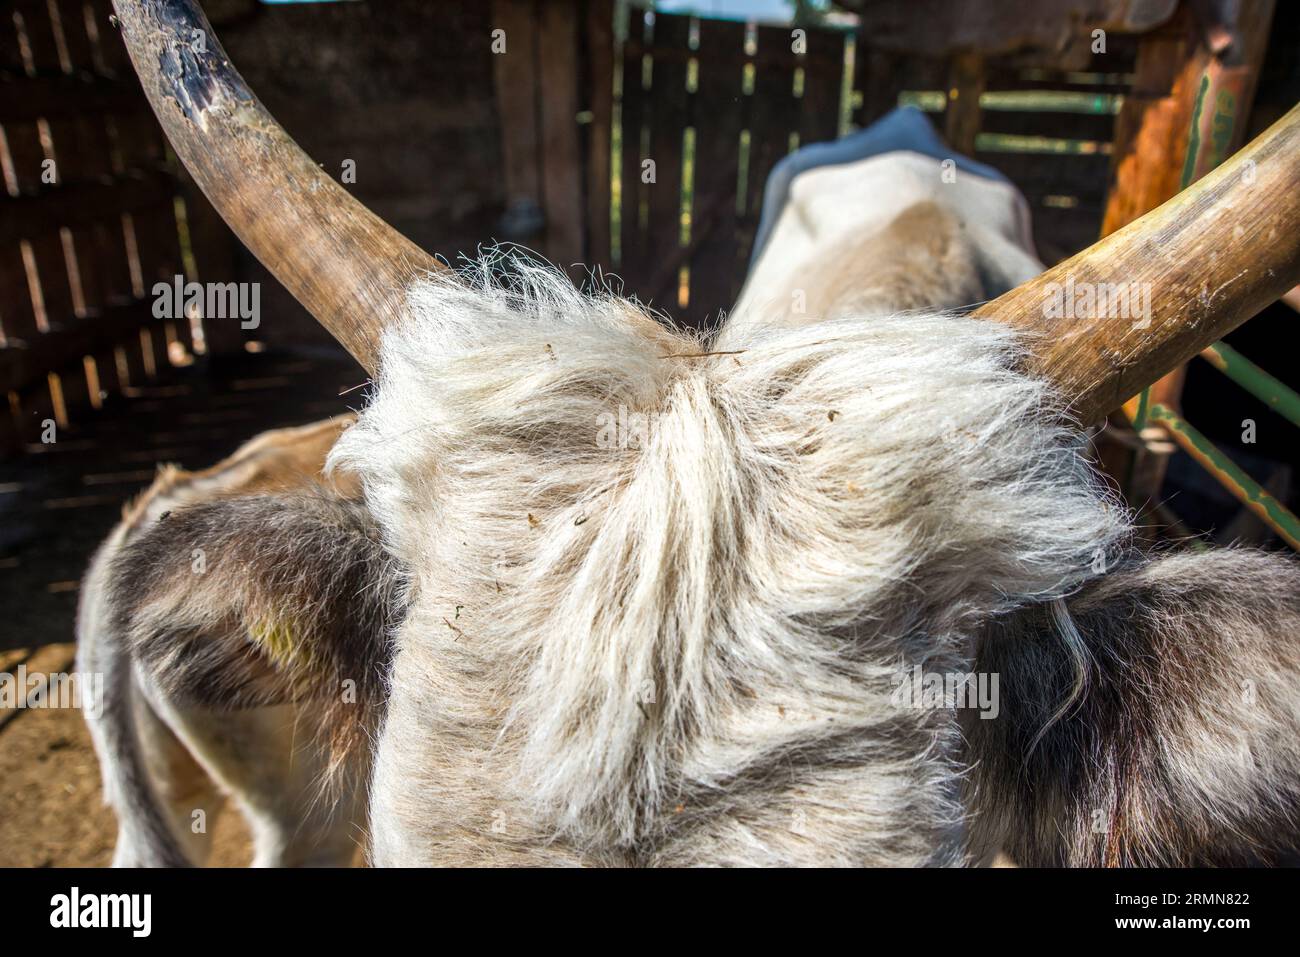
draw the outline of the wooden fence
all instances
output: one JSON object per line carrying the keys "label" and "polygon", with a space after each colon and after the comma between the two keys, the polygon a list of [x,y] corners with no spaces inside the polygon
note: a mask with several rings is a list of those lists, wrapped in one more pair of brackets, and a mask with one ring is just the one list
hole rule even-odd
{"label": "wooden fence", "polygon": [[[1096,240],[1111,180],[1117,115],[1125,96],[1160,97],[1168,89],[1133,89],[1141,38],[1112,35],[1088,69],[1065,73],[1044,62],[971,53],[924,57],[875,45],[871,31],[769,26],[629,11],[623,24],[611,0],[492,0],[491,19],[508,36],[510,55],[493,57],[485,36],[481,56],[492,58],[506,199],[540,208],[546,228],[528,243],[561,265],[586,263],[618,276],[623,289],[689,325],[710,326],[731,305],[745,275],[768,173],[790,150],[869,123],[902,102],[926,109],[954,148],[1007,172],[1029,198],[1040,252],[1050,263]],[[0,387],[10,415],[0,415],[0,450],[39,442],[44,422],[74,423],[78,414],[200,349],[186,319],[153,319],[152,283],[196,272],[191,247],[205,276],[231,281],[233,238],[179,177],[109,18],[108,0],[0,0],[0,162],[5,180],[0,221]]]}
{"label": "wooden fence", "polygon": [[532,197],[545,214],[546,232],[532,244],[557,262],[594,264],[619,277],[623,290],[693,326],[711,325],[733,302],[746,273],[767,176],[778,161],[800,145],[834,139],[850,126],[864,126],[904,102],[926,109],[954,149],[1006,172],[1027,194],[1042,255],[1054,262],[1097,239],[1109,183],[1116,114],[1132,83],[1139,40],[1115,35],[1088,70],[1063,72],[1046,62],[973,54],[925,57],[874,47],[869,38],[838,29],[767,26],[644,12],[633,7],[625,24],[616,23],[615,6],[605,0],[495,0],[494,19],[511,36],[527,36],[526,49],[500,58],[496,75],[508,193],[515,199]]}
{"label": "wooden fence", "polygon": [[108,0],[8,0],[0,5],[0,167],[4,176],[0,201],[0,390],[9,414],[0,416],[0,447],[9,449],[51,438],[50,422],[58,429],[114,393],[152,378],[170,361],[183,361],[193,346],[186,320],[154,320],[149,292],[154,282],[183,273],[177,220],[178,184],[169,166],[164,141],[110,20]]}

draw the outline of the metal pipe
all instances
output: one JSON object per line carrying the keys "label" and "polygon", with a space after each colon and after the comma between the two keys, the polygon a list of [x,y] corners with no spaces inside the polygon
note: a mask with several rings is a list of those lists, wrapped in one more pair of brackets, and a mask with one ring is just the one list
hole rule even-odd
{"label": "metal pipe", "polygon": [[1247,359],[1222,341],[1211,345],[1200,353],[1201,357],[1262,402],[1295,425],[1300,426],[1300,396],[1282,382]]}
{"label": "metal pipe", "polygon": [[1276,499],[1266,491],[1203,435],[1173,411],[1160,404],[1154,404],[1149,411],[1150,418],[1164,424],[1173,440],[1254,514],[1294,549],[1300,550],[1300,520]]}

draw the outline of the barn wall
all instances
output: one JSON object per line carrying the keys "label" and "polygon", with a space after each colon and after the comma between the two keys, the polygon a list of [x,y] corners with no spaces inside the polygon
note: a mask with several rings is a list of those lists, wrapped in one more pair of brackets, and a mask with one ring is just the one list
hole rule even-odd
{"label": "barn wall", "polygon": [[[213,22],[233,62],[275,117],[314,159],[339,180],[345,159],[355,161],[356,182],[345,186],[372,210],[428,251],[451,258],[492,237],[504,205],[500,145],[493,93],[488,4],[431,3],[426,0],[373,0],[366,2],[253,7]],[[263,324],[255,336],[271,345],[330,342],[327,336],[241,246],[236,257],[237,280],[262,280]]]}

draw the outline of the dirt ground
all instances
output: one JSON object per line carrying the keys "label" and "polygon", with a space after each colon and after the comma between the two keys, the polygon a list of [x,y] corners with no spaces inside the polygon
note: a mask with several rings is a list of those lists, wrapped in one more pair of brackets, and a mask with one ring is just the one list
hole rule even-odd
{"label": "dirt ground", "polygon": [[[0,823],[0,867],[106,867],[111,861],[116,830],[114,812],[103,803],[98,764],[83,717],[78,709],[52,709],[0,711]],[[212,866],[246,866],[252,854],[247,829],[238,814],[226,811],[214,821]],[[8,656],[26,662],[28,674],[70,669],[74,648],[70,643],[46,646],[30,657]],[[4,670],[15,669],[18,661],[11,661]]]}

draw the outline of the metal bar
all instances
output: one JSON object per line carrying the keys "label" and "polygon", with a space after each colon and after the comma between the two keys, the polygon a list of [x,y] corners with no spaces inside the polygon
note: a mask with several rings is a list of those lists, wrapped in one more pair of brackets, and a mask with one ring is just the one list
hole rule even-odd
{"label": "metal bar", "polygon": [[1266,491],[1203,435],[1174,412],[1162,405],[1156,404],[1150,408],[1150,417],[1164,424],[1172,439],[1248,509],[1289,544],[1293,549],[1300,550],[1300,520],[1276,499]]}
{"label": "metal bar", "polygon": [[1146,428],[1149,412],[1149,404],[1151,389],[1149,386],[1142,390],[1137,398],[1136,409],[1132,416],[1132,422],[1134,430],[1139,433]]}
{"label": "metal bar", "polygon": [[1202,351],[1201,356],[1217,369],[1280,415],[1300,427],[1300,396],[1279,380],[1247,359],[1231,347],[1219,341]]}

